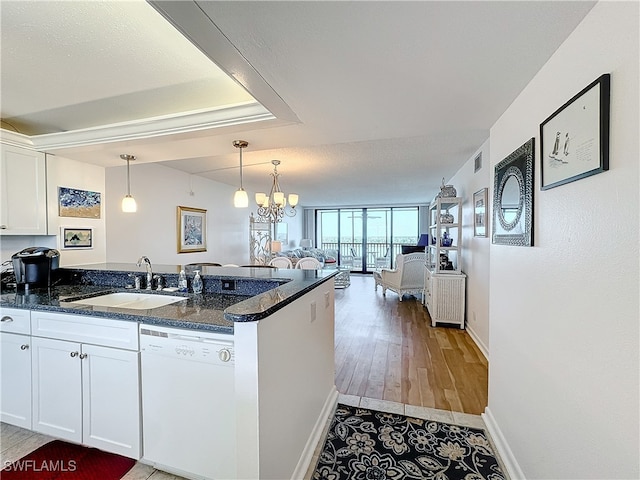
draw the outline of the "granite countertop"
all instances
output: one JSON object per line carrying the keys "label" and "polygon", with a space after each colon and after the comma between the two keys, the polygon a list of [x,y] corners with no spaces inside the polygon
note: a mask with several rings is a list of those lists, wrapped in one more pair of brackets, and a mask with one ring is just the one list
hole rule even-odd
{"label": "granite countertop", "polygon": [[[27,291],[3,290],[0,296],[0,305],[6,307],[97,316],[159,325],[233,333],[234,322],[249,322],[264,319],[335,275],[338,270],[296,270],[238,267],[205,267],[200,269],[205,287],[203,294],[125,289],[132,275],[144,276],[145,269],[134,264],[112,264],[108,263],[61,268],[57,285],[50,288],[37,288]],[[74,304],[75,300],[121,291],[185,296],[185,300],[157,308],[142,310]],[[175,286],[182,266],[153,265],[153,273],[161,275],[169,286]],[[222,291],[223,281],[227,283],[231,280],[236,288],[233,292]],[[188,277],[193,278],[193,270],[185,269]]]}

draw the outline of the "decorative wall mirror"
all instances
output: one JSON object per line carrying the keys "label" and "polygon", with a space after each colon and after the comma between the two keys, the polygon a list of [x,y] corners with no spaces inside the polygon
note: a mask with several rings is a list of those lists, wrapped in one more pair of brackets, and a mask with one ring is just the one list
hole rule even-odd
{"label": "decorative wall mirror", "polygon": [[533,246],[533,174],[534,152],[534,138],[532,138],[496,165],[494,179],[493,222],[493,229],[492,242],[496,244],[522,246]]}

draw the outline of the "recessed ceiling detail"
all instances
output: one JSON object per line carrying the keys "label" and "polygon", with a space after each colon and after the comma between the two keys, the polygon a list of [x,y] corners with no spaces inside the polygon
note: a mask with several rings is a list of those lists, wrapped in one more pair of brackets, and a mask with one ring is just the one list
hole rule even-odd
{"label": "recessed ceiling detail", "polygon": [[37,2],[3,1],[1,22],[2,62],[1,80],[3,92],[2,111],[3,128],[30,136],[39,148],[53,148],[194,131],[272,119],[273,115],[249,94],[241,84],[229,76],[144,0],[121,2]]}

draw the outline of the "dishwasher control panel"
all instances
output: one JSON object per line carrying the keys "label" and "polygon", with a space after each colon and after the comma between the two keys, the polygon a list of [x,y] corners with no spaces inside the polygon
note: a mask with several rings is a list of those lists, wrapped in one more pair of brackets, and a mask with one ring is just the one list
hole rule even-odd
{"label": "dishwasher control panel", "polygon": [[167,356],[181,359],[215,364],[232,366],[235,360],[233,336],[229,335],[145,325],[140,325],[140,349],[143,354]]}

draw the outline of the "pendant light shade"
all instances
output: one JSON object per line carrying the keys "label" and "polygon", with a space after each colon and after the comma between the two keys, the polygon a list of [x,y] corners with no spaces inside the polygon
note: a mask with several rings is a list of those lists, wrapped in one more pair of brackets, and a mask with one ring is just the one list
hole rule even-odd
{"label": "pendant light shade", "polygon": [[240,188],[235,192],[234,199],[234,207],[239,208],[248,208],[248,196],[246,192],[243,188],[243,168],[242,153],[242,149],[248,147],[248,142],[243,140],[236,140],[232,143],[234,147],[239,148],[240,152]]}
{"label": "pendant light shade", "polygon": [[247,192],[244,189],[240,188],[235,192],[234,197],[234,207],[239,208],[247,208],[249,203],[248,198]]}
{"label": "pendant light shade", "polygon": [[135,200],[131,194],[130,183],[130,161],[135,161],[136,157],[132,155],[126,154],[121,154],[119,157],[127,162],[127,195],[123,198],[121,206],[122,212],[129,213],[135,213],[137,210],[137,205]]}
{"label": "pendant light shade", "polygon": [[122,202],[122,206],[121,207],[123,212],[128,213],[135,213],[137,210],[137,205],[135,200],[131,195],[127,195],[123,198]]}

